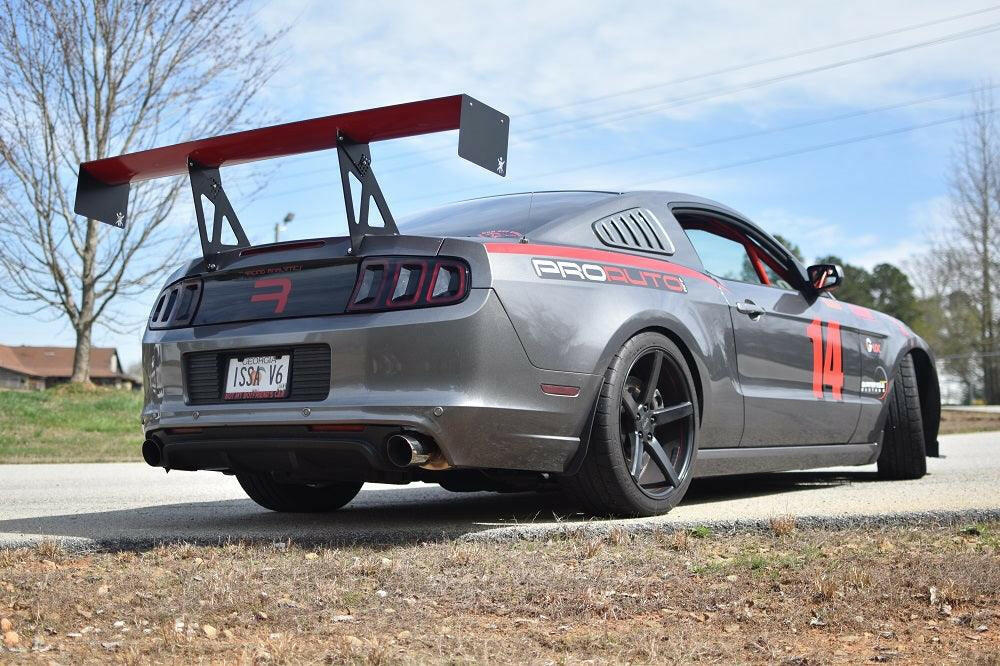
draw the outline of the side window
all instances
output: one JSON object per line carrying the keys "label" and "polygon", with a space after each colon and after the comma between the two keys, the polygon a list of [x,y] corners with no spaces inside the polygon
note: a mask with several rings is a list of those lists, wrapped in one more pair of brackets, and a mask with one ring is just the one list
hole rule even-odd
{"label": "side window", "polygon": [[733,226],[713,217],[689,214],[678,216],[678,220],[695,249],[707,271],[720,278],[784,289],[792,290],[787,267],[777,260],[754,239]]}
{"label": "side window", "polygon": [[793,287],[785,279],[780,276],[766,263],[764,263],[763,268],[769,280],[770,286],[788,290],[793,290]]}
{"label": "side window", "polygon": [[752,239],[747,240],[752,245],[755,250],[756,254],[760,259],[759,266],[767,278],[766,285],[788,290],[794,290],[787,277],[787,269],[771,255],[771,254]]}
{"label": "side window", "polygon": [[760,280],[751,262],[744,245],[739,242],[699,228],[688,228],[685,224],[685,231],[707,271],[716,277],[761,285]]}

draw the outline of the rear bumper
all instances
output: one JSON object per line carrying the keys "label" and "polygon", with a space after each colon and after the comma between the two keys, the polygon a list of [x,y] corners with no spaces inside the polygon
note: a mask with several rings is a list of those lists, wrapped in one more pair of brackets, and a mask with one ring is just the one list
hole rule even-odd
{"label": "rear bumper", "polygon": [[[491,289],[473,289],[466,301],[452,306],[406,311],[264,321],[146,332],[143,342],[143,362],[146,379],[143,418],[145,434],[171,440],[164,452],[187,450],[188,469],[220,468],[219,457],[191,455],[209,449],[272,451],[282,454],[295,450],[294,438],[264,435],[264,426],[307,426],[315,424],[365,424],[365,436],[354,433],[309,435],[308,449],[362,448],[370,466],[377,466],[385,435],[401,430],[414,431],[434,440],[449,463],[457,467],[511,469],[562,472],[575,454],[602,379],[598,375],[542,370],[531,365],[500,302]],[[332,357],[329,394],[322,400],[192,404],[186,392],[184,355],[199,352],[292,346],[305,344],[329,344]],[[543,394],[540,387],[543,383],[579,387],[580,394],[573,398]],[[168,429],[193,427],[212,433],[211,439],[195,433],[168,435]],[[205,439],[226,440],[224,448]],[[261,436],[254,436],[254,426],[260,426]],[[228,428],[236,438],[224,436]]]}

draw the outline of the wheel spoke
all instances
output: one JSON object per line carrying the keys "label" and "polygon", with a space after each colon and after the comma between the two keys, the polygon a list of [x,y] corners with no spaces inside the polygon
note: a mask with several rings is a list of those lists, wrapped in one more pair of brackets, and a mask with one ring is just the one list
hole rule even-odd
{"label": "wheel spoke", "polygon": [[653,411],[652,416],[656,426],[664,425],[690,416],[693,412],[693,407],[691,402],[683,402]]}
{"label": "wheel spoke", "polygon": [[651,458],[663,474],[665,478],[673,487],[677,487],[680,483],[676,470],[666,454],[662,446],[655,437],[647,446],[650,453]]}
{"label": "wheel spoke", "polygon": [[645,404],[649,404],[653,401],[654,394],[658,386],[660,373],[663,359],[663,352],[656,349],[653,353],[653,360],[648,379],[642,397],[641,402]]}
{"label": "wheel spoke", "polygon": [[630,473],[637,481],[642,471],[642,467],[643,451],[642,438],[640,433],[636,432],[631,434],[632,454],[632,461]]}
{"label": "wheel spoke", "polygon": [[638,412],[639,408],[638,404],[627,388],[623,388],[622,393],[622,401],[633,420],[637,421],[639,417]]}

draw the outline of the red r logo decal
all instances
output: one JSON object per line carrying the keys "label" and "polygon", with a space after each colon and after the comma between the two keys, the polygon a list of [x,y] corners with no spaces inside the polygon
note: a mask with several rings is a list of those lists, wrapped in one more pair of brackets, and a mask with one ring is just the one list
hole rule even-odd
{"label": "red r logo decal", "polygon": [[254,289],[264,289],[272,287],[276,287],[280,290],[267,293],[254,294],[251,298],[251,302],[258,302],[275,301],[274,313],[279,314],[284,311],[292,286],[290,278],[269,278],[254,281]]}

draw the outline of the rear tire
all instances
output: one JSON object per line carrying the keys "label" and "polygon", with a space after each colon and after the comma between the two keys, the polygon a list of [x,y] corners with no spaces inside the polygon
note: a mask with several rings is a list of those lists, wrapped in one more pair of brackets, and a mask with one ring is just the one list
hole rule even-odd
{"label": "rear tire", "polygon": [[286,512],[312,513],[333,511],[346,505],[360,492],[363,482],[339,482],[320,485],[288,484],[276,482],[269,473],[237,473],[237,478],[240,484],[249,497],[259,505],[272,511]]}
{"label": "rear tire", "polygon": [[912,356],[907,355],[902,360],[893,381],[889,397],[888,414],[883,433],[882,447],[877,463],[879,477],[883,479],[916,479],[926,475],[926,450],[917,379]]}
{"label": "rear tire", "polygon": [[565,492],[591,514],[636,517],[666,513],[682,499],[691,481],[697,447],[698,407],[693,379],[682,352],[672,341],[659,333],[642,333],[629,340],[614,358],[607,372],[599,398],[588,450],[579,473],[559,480]]}

